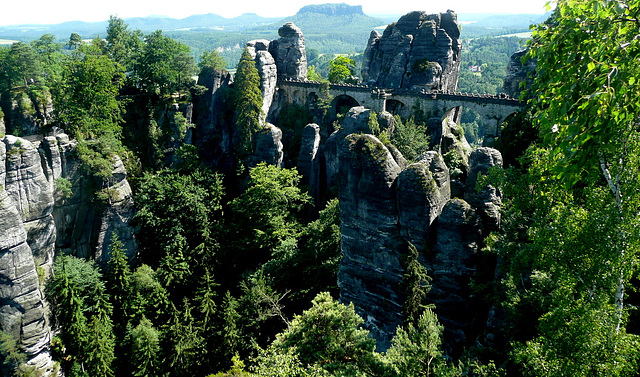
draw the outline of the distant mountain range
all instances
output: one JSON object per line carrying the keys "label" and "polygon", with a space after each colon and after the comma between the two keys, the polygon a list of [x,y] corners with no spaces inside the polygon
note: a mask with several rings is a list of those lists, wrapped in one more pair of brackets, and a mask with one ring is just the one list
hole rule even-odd
{"label": "distant mountain range", "polygon": [[[398,19],[399,15],[382,16],[378,18],[365,15],[361,6],[353,6],[345,4],[322,4],[303,6],[296,15],[285,17],[263,17],[253,13],[246,13],[238,17],[228,18],[214,14],[195,15],[181,19],[160,16],[128,18],[124,20],[132,30],[140,29],[145,34],[159,29],[165,31],[214,30],[238,33],[249,33],[262,32],[266,29],[287,21],[295,22],[305,33],[314,34],[339,33],[344,30],[354,31],[364,29],[367,34],[372,29],[389,23]],[[32,24],[15,26],[0,26],[0,39],[29,41],[37,38],[46,33],[54,34],[59,40],[65,40],[73,33],[77,33],[86,39],[104,35],[108,24],[107,20],[100,22],[92,22],[74,21],[57,24],[43,25]],[[459,14],[459,19],[464,23],[475,21],[464,26],[475,32],[480,28],[504,29],[510,32],[527,30],[529,24],[543,21],[548,15]]]}

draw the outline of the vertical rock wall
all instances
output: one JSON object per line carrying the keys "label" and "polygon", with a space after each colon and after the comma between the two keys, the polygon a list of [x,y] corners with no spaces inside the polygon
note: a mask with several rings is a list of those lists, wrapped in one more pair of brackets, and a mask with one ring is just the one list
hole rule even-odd
{"label": "vertical rock wall", "polygon": [[[133,232],[127,223],[133,215],[133,203],[125,169],[120,159],[114,159],[113,177],[107,185],[112,191],[112,201],[106,206],[97,206],[93,199],[93,189],[89,183],[90,179],[80,170],[78,159],[74,156],[75,144],[64,133],[56,136],[19,138],[8,134],[0,143],[0,329],[13,335],[27,355],[27,363],[35,366],[47,375],[52,371],[53,363],[48,349],[51,333],[47,319],[46,303],[42,294],[43,284],[51,271],[56,250],[63,249],[77,256],[96,259],[100,263],[106,262],[112,233],[117,233],[131,259],[135,256],[136,248]],[[67,179],[71,184],[71,197],[62,197],[56,188],[60,179]]]}
{"label": "vertical rock wall", "polygon": [[383,351],[387,349],[398,325],[402,323],[401,311],[406,298],[400,288],[404,271],[401,261],[410,241],[419,251],[421,261],[433,279],[433,287],[427,300],[435,304],[440,320],[446,326],[445,341],[448,347],[455,351],[473,340],[474,324],[486,320],[487,313],[475,303],[469,284],[479,266],[487,263],[478,254],[484,236],[496,223],[495,216],[500,205],[500,193],[490,186],[476,193],[475,186],[479,174],[486,173],[489,167],[502,165],[499,152],[490,148],[480,148],[472,152],[469,160],[470,170],[465,197],[469,202],[459,198],[452,198],[450,169],[438,151],[427,152],[417,162],[404,166],[402,156],[367,131],[368,110],[357,107],[351,109],[343,122],[343,128],[332,135],[326,143],[327,178],[330,184],[336,184],[340,193],[342,262],[339,269],[338,280],[342,301],[352,302],[365,321],[365,325],[378,341],[378,350]]}

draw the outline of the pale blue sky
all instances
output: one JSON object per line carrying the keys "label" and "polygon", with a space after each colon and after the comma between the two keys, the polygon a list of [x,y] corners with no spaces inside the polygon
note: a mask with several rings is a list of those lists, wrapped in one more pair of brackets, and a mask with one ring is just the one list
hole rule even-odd
{"label": "pale blue sky", "polygon": [[111,14],[124,18],[157,15],[181,18],[196,14],[214,13],[227,17],[233,17],[250,12],[266,17],[289,16],[295,14],[300,7],[307,4],[316,4],[330,2],[345,2],[352,5],[363,5],[364,12],[369,15],[384,14],[404,14],[413,10],[422,10],[430,12],[441,12],[451,9],[459,13],[524,13],[543,14],[546,0],[440,0],[436,1],[414,0],[358,0],[334,1],[286,0],[282,1],[250,0],[179,0],[106,0],[91,2],[84,0],[4,0],[0,14],[0,26],[33,23],[46,24],[77,20],[86,21],[100,21],[107,20]]}

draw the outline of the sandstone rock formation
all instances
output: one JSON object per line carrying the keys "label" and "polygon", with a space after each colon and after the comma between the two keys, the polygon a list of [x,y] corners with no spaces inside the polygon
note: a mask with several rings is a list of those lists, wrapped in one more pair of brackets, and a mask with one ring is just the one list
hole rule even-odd
{"label": "sandstone rock formation", "polygon": [[[99,263],[106,263],[113,233],[117,233],[125,245],[125,250],[131,259],[135,256],[136,246],[128,220],[133,214],[133,203],[123,164],[119,158],[114,159],[113,178],[107,183],[111,200],[103,206],[96,206],[93,200],[93,191],[88,184],[90,179],[81,170],[74,151],[76,144],[63,133],[55,136],[21,138],[10,135],[5,136],[0,143],[0,247],[0,328],[19,340],[19,344],[26,352],[28,364],[34,365],[46,375],[50,373],[53,365],[48,349],[51,334],[46,318],[45,302],[41,292],[43,282],[50,274],[56,250],[62,249],[81,257],[97,259]],[[68,180],[72,186],[70,196],[57,190],[60,180]]]}
{"label": "sandstone rock formation", "polygon": [[48,179],[43,168],[39,151],[34,144],[25,139],[7,135],[3,140],[6,151],[0,159],[4,172],[0,176],[0,182],[15,204],[22,221],[27,232],[27,236],[38,265],[48,272],[52,266],[56,240],[54,219],[52,215],[54,207],[53,187],[53,180]]}
{"label": "sandstone rock formation", "polygon": [[307,64],[305,44],[303,33],[297,26],[289,21],[278,30],[279,39],[272,41],[269,46],[269,51],[275,59],[279,79],[290,78],[298,80],[306,80],[307,76]]}
{"label": "sandstone rock formation", "polygon": [[511,57],[507,67],[507,73],[504,79],[503,88],[504,92],[511,97],[518,98],[522,90],[520,84],[524,81],[526,87],[530,86],[533,80],[533,76],[536,66],[535,60],[530,59],[524,65],[522,61],[528,50],[524,49],[513,54]]}
{"label": "sandstone rock formation", "polygon": [[[365,325],[377,341],[379,352],[387,349],[397,326],[402,322],[402,307],[406,298],[400,287],[404,271],[401,260],[409,242],[421,253],[419,259],[433,279],[433,287],[427,299],[436,306],[436,311],[442,323],[446,324],[445,340],[447,348],[454,353],[474,340],[476,324],[485,322],[488,312],[474,300],[469,284],[479,268],[492,269],[491,262],[484,261],[478,254],[488,230],[497,226],[496,215],[499,221],[499,193],[489,186],[475,192],[478,174],[485,174],[490,166],[500,166],[501,160],[499,152],[490,148],[481,148],[472,152],[470,158],[465,148],[459,149],[469,163],[467,179],[459,181],[466,200],[452,197],[452,171],[439,151],[457,151],[450,146],[445,146],[448,137],[441,137],[440,144],[423,154],[418,162],[406,166],[400,152],[392,153],[393,146],[384,144],[368,130],[369,110],[355,106],[344,118],[341,129],[331,135],[325,145],[327,180],[329,185],[337,184],[340,197],[342,262],[338,274],[341,301],[352,302],[365,321]],[[456,135],[455,115],[450,114],[438,121],[443,135],[454,134],[456,143],[465,144],[463,135]]]}
{"label": "sandstone rock formation", "polygon": [[266,119],[272,104],[275,93],[278,76],[278,72],[275,60],[269,51],[270,42],[266,40],[255,40],[247,43],[247,47],[250,54],[254,58],[261,82],[261,90],[263,98],[263,104],[262,108],[263,114],[263,121]]}
{"label": "sandstone rock formation", "polygon": [[278,167],[282,167],[283,161],[283,155],[282,132],[280,129],[269,123],[268,123],[255,135],[256,145],[256,149],[254,153],[254,163],[265,162],[268,164],[273,165]]}
{"label": "sandstone rock formation", "polygon": [[477,209],[489,230],[497,229],[500,223],[501,193],[494,187],[490,185],[486,186],[478,191],[476,188],[476,184],[480,175],[486,175],[489,169],[495,166],[502,166],[503,162],[500,152],[492,148],[482,147],[474,150],[471,154],[469,160],[471,168],[467,178],[464,196],[465,200]]}
{"label": "sandstone rock formation", "polygon": [[319,182],[319,167],[318,160],[321,137],[320,136],[320,128],[316,123],[306,125],[302,134],[301,146],[299,154],[297,167],[301,177],[301,184],[312,187],[316,187]]}
{"label": "sandstone rock formation", "polygon": [[53,262],[55,239],[55,227],[52,214],[54,204],[52,187],[49,183],[43,171],[38,151],[32,143],[24,139],[8,135],[0,143],[0,231],[0,315],[0,324],[1,330],[9,333],[18,339],[27,356],[27,362],[41,370],[50,372],[53,365],[48,349],[50,330],[45,317],[44,302],[38,270],[40,268],[42,279],[50,269]]}
{"label": "sandstone rock formation", "polygon": [[218,169],[224,170],[225,166],[230,165],[229,159],[232,152],[232,125],[230,121],[232,114],[230,110],[228,94],[229,88],[233,82],[232,75],[225,70],[207,70],[198,76],[198,84],[207,89],[200,95],[194,96],[194,120],[195,126],[194,144],[198,146],[203,159]]}
{"label": "sandstone rock formation", "polygon": [[18,206],[7,190],[1,189],[0,194],[0,210],[2,214],[0,218],[0,259],[0,329],[5,332],[20,340],[19,344],[26,354],[28,365],[33,365],[45,375],[49,375],[54,367],[48,347],[51,335],[49,325],[46,320],[44,299],[41,292],[39,278],[32,251],[27,242],[27,235]]}
{"label": "sandstone rock formation", "polygon": [[388,88],[416,88],[455,91],[457,86],[461,52],[461,42],[456,13],[452,11],[439,14],[430,14],[416,11],[407,14],[400,18],[397,23],[389,25],[381,35],[376,31],[372,32],[366,47],[363,59],[362,77],[364,82]]}
{"label": "sandstone rock formation", "polygon": [[402,244],[397,235],[397,204],[395,194],[395,181],[401,170],[386,147],[374,135],[362,134],[349,134],[340,143],[339,152],[340,168],[339,181],[341,224],[341,245],[343,257],[338,274],[338,284],[341,290],[341,301],[352,302],[360,313],[365,315],[366,326],[378,341],[378,347],[382,349],[388,348],[389,342],[401,320],[402,297],[399,287],[402,277],[402,269],[400,261]]}

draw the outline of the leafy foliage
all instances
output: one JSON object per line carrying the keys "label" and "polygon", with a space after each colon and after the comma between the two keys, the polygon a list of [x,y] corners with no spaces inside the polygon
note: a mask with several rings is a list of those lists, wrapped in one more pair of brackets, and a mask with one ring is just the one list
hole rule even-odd
{"label": "leafy foliage", "polygon": [[391,143],[395,145],[405,158],[409,161],[416,161],[421,154],[429,150],[429,139],[427,133],[426,126],[423,124],[418,124],[413,117],[404,121],[397,115],[394,118],[394,123],[395,127],[394,131],[391,135]]}
{"label": "leafy foliage", "polygon": [[329,62],[329,71],[328,78],[331,83],[355,83],[354,78],[356,74],[355,69],[355,61],[349,57],[343,56],[338,56]]}
{"label": "leafy foliage", "polygon": [[368,371],[375,367],[376,361],[373,352],[376,342],[368,336],[368,331],[357,328],[363,321],[355,312],[352,304],[348,306],[335,302],[328,293],[324,292],[317,295],[312,302],[312,307],[301,315],[295,317],[287,330],[278,337],[271,347],[286,355],[289,349],[293,349],[293,354],[298,357],[303,366],[311,366],[315,365],[331,373],[347,376],[361,375],[363,371]]}
{"label": "leafy foliage", "polygon": [[155,32],[145,36],[145,42],[140,55],[137,59],[134,69],[134,74],[135,82],[148,93],[153,94],[168,95],[178,91],[184,91],[192,82],[191,76],[195,73],[195,64],[188,47],[163,34],[161,30]]}

